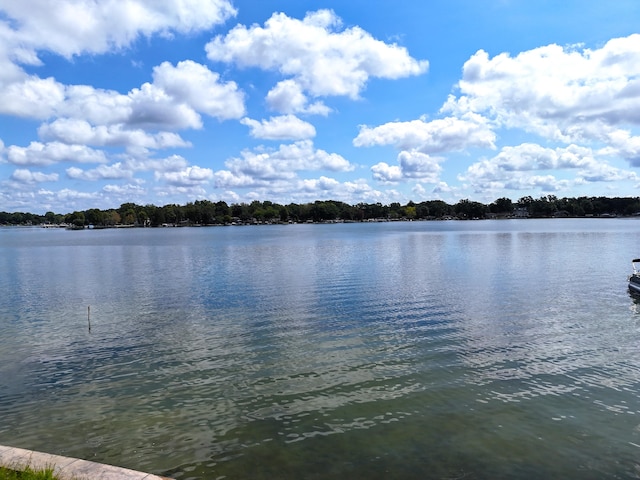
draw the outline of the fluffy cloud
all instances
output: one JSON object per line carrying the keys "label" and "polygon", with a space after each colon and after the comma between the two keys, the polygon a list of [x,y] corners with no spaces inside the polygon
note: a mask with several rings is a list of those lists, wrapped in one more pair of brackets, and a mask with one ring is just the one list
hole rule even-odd
{"label": "fluffy cloud", "polygon": [[29,76],[16,82],[3,85],[0,82],[0,114],[12,115],[17,117],[36,118],[43,119],[52,115],[65,98],[65,89],[63,85],[57,82],[52,78],[43,79],[33,76]]}
{"label": "fluffy cloud", "polygon": [[[166,62],[155,68],[153,74],[154,82],[144,84],[139,88],[132,89],[127,95],[120,98],[118,103],[127,106],[121,112],[124,116],[114,119],[114,123],[122,123],[135,128],[169,130],[173,129],[202,128],[202,123],[199,112],[222,120],[241,117],[244,113],[244,95],[238,89],[234,82],[220,83],[218,74],[212,72],[204,66],[191,61],[179,62],[175,67]],[[94,123],[100,123],[99,119],[92,119]]]}
{"label": "fluffy cloud", "polygon": [[367,202],[394,201],[389,197],[385,197],[384,193],[374,189],[363,179],[358,179],[354,181],[340,182],[332,178],[322,176],[316,179],[305,179],[300,181],[297,190],[300,194],[296,196],[296,201],[302,202],[306,201],[308,202],[320,199],[330,199],[343,201],[347,203],[355,204],[362,201]]}
{"label": "fluffy cloud", "polygon": [[84,210],[95,207],[96,202],[105,199],[101,192],[87,192],[66,188],[56,191],[41,188],[37,189],[30,188],[21,190],[15,189],[12,191],[10,200],[0,193],[0,204],[11,205],[19,209],[21,205],[26,206],[36,203],[45,211],[50,210],[56,211],[60,205],[65,205],[65,211]]}
{"label": "fluffy cloud", "polygon": [[112,165],[100,165],[93,169],[87,170],[83,170],[77,167],[70,167],[66,169],[66,173],[69,178],[89,181],[93,181],[105,179],[117,179],[130,178],[132,175],[132,171],[123,167],[122,163],[119,162]]}
{"label": "fluffy cloud", "polygon": [[134,199],[143,197],[147,192],[142,186],[135,184],[129,184],[119,185],[109,184],[104,186],[100,193],[105,195],[112,199],[119,199],[119,203],[130,202]]}
{"label": "fluffy cloud", "polygon": [[384,184],[391,184],[409,180],[418,180],[430,183],[437,183],[442,169],[441,164],[445,158],[433,155],[465,150],[471,147],[486,148],[495,148],[495,135],[488,122],[477,114],[466,114],[462,118],[450,117],[428,121],[421,119],[405,122],[392,122],[375,127],[361,126],[360,131],[352,143],[358,147],[385,145],[392,145],[401,151],[398,155],[398,165],[390,165],[383,161],[371,167],[373,178]]}
{"label": "fluffy cloud", "polygon": [[436,183],[442,170],[440,164],[444,159],[432,156],[416,151],[404,151],[399,154],[398,159],[404,178],[418,179],[428,183]]}
{"label": "fluffy cloud", "polygon": [[198,175],[203,176],[203,172],[210,177],[211,170],[197,167],[190,167],[186,159],[178,155],[174,155],[163,159],[137,158],[133,157],[110,165],[100,165],[95,168],[86,170],[73,166],[66,169],[67,177],[74,179],[89,181],[93,181],[109,179],[132,179],[137,172],[153,172],[156,179],[163,178],[169,182],[180,183],[180,178],[186,178],[190,181],[195,181],[198,177]]}
{"label": "fluffy cloud", "polygon": [[38,119],[56,117],[80,120],[96,125],[127,125],[126,129],[164,130],[198,128],[202,126],[201,113],[223,120],[242,117],[245,112],[243,94],[234,82],[221,82],[218,74],[211,71],[204,66],[191,61],[183,61],[174,66],[166,62],[154,68],[153,83],[145,83],[125,94],[84,85],[65,86],[51,78],[41,79],[31,76],[0,89],[0,113]]}
{"label": "fluffy cloud", "polygon": [[126,160],[125,164],[130,170],[135,171],[171,172],[177,172],[186,169],[189,165],[186,159],[179,155],[172,155],[163,159],[137,158],[130,158]]}
{"label": "fluffy cloud", "polygon": [[495,157],[474,163],[458,178],[478,192],[498,192],[502,189],[557,191],[573,185],[620,180],[636,181],[636,174],[608,164],[607,158],[617,157],[625,159],[633,166],[640,166],[640,137],[634,133],[640,123],[640,34],[624,38],[613,39],[597,50],[551,45],[523,52],[514,57],[504,53],[491,58],[485,51],[480,50],[465,63],[457,95],[451,95],[440,111],[447,117],[430,121],[423,119],[406,122],[392,122],[375,127],[363,126],[353,142],[356,147],[390,145],[400,150],[397,166],[381,162],[371,168],[374,179],[384,183],[395,183],[411,179],[432,183],[439,179],[441,159],[430,156],[478,148],[496,149],[497,133],[500,129],[518,130],[534,134],[553,144],[553,149],[530,142],[513,147],[505,145]]}
{"label": "fluffy cloud", "polygon": [[53,173],[47,174],[40,172],[33,172],[28,169],[18,169],[13,172],[10,178],[14,181],[25,184],[32,184],[57,181],[59,176],[57,173]]}
{"label": "fluffy cloud", "polygon": [[521,175],[512,177],[503,187],[510,190],[524,190],[539,189],[543,192],[557,192],[567,188],[571,183],[567,180],[558,179],[556,176],[550,175]]}
{"label": "fluffy cloud", "polygon": [[169,172],[162,172],[156,173],[156,179],[160,179],[165,181],[169,184],[175,186],[189,186],[200,185],[209,182],[213,177],[213,171],[210,169],[197,166],[191,166],[179,171]]}
{"label": "fluffy cloud", "polygon": [[171,132],[161,132],[153,134],[148,133],[141,129],[125,129],[122,124],[92,126],[89,122],[79,119],[61,118],[52,122],[41,125],[38,131],[40,138],[47,140],[54,140],[69,144],[80,144],[105,147],[115,147],[119,146],[130,147],[137,147],[149,149],[158,149],[191,146],[178,135]]}
{"label": "fluffy cloud", "polygon": [[[160,175],[174,173],[167,181],[180,182],[198,181],[202,173],[178,155],[163,159],[146,158],[151,150],[191,146],[174,131],[203,127],[202,114],[223,120],[245,116],[244,96],[235,83],[223,81],[218,74],[190,60],[174,65],[162,63],[153,70],[153,80],[123,93],[84,85],[66,85],[53,78],[41,78],[26,71],[23,66],[40,66],[44,51],[70,59],[76,55],[109,53],[126,48],[142,36],[184,34],[207,30],[235,15],[236,11],[229,0],[91,0],[62,0],[55,2],[32,0],[13,2],[0,0],[0,115],[47,121],[37,130],[42,142],[32,142],[26,147],[14,145],[3,148],[0,162],[25,167],[48,166],[60,163],[98,163],[96,168],[86,169],[66,165],[66,177],[86,181],[134,178],[136,173],[151,170]],[[29,192],[31,204],[63,206],[68,209],[95,206],[99,200],[124,198],[128,201],[145,193],[133,180],[132,185],[108,185],[100,192],[88,193],[65,189],[55,192],[44,190]],[[61,175],[19,168],[8,178],[13,188],[58,180]],[[126,148],[126,155],[95,148]],[[121,160],[110,165],[107,152]],[[17,190],[13,205],[21,205]],[[186,172],[183,180],[178,179],[178,172]]]}
{"label": "fluffy cloud", "polygon": [[640,166],[640,136],[632,135],[628,130],[618,129],[610,129],[602,128],[600,131],[604,142],[607,146],[600,150],[600,154],[608,156],[618,156],[627,160],[632,167],[636,167]]}
{"label": "fluffy cloud", "polygon": [[165,184],[157,187],[154,190],[158,198],[163,199],[164,203],[176,203],[178,199],[182,199],[186,198],[193,199],[198,199],[207,198],[207,190],[202,186],[198,184],[184,185]]}
{"label": "fluffy cloud", "polygon": [[384,183],[396,183],[410,179],[418,180],[429,183],[437,183],[442,169],[440,165],[444,158],[434,157],[414,150],[412,151],[402,151],[398,156],[398,161],[399,165],[391,166],[384,162],[381,162],[371,167],[374,179]]}
{"label": "fluffy cloud", "polygon": [[52,142],[44,144],[39,142],[31,142],[28,147],[10,146],[5,149],[6,160],[12,164],[22,166],[44,166],[62,162],[95,163],[106,163],[107,159],[104,152],[96,150],[83,145],[69,145],[58,142]]}
{"label": "fluffy cloud", "polygon": [[458,83],[459,97],[450,96],[442,111],[461,113],[471,112],[480,113],[493,118],[502,125],[534,132],[547,138],[567,143],[586,140],[602,141],[600,128],[593,128],[594,124],[607,126],[640,125],[640,35],[636,34],[624,38],[612,39],[601,48],[593,50],[549,45],[521,53],[514,57],[504,53],[492,58],[481,49],[464,64],[462,80]]}
{"label": "fluffy cloud", "polygon": [[205,2],[198,0],[100,0],[95,1],[77,0],[58,0],[53,3],[46,0],[22,0],[18,1],[0,1],[0,9],[5,15],[0,22],[0,27],[11,43],[19,48],[14,56],[16,61],[34,64],[38,62],[35,51],[48,50],[68,58],[83,53],[103,53],[128,46],[141,35],[148,36],[159,33],[168,34],[172,31],[183,33],[207,30],[235,15],[236,11],[228,0],[209,0]]}
{"label": "fluffy cloud", "polygon": [[317,101],[310,103],[301,86],[293,80],[288,79],[280,82],[268,92],[266,100],[269,107],[273,110],[287,114],[298,113],[313,114],[327,116],[332,110],[322,102]]}
{"label": "fluffy cloud", "polygon": [[247,126],[251,129],[251,136],[255,138],[275,140],[298,140],[311,138],[315,136],[316,132],[314,127],[309,123],[301,120],[297,117],[293,115],[285,115],[283,116],[273,117],[268,120],[263,120],[259,122],[255,120],[247,118],[242,119],[241,123]]}
{"label": "fluffy cloud", "polygon": [[340,183],[336,180],[332,178],[322,176],[317,179],[305,179],[301,181],[302,190],[308,193],[315,193],[319,191],[335,191],[339,187]]}
{"label": "fluffy cloud", "polygon": [[[64,98],[52,105],[51,112],[47,117],[52,116],[85,120],[90,123],[96,125],[100,124],[104,125],[121,124],[126,123],[132,113],[132,97],[134,90],[128,96],[112,90],[106,90],[84,85],[72,85],[70,86],[61,86],[64,90]],[[42,118],[34,115],[33,118]]]}
{"label": "fluffy cloud", "polygon": [[[207,56],[214,61],[233,62],[242,67],[257,67],[267,70],[275,70],[290,78],[290,83],[271,92],[269,101],[272,106],[277,106],[280,111],[292,113],[306,104],[306,99],[301,97],[304,91],[315,97],[339,95],[357,99],[371,77],[396,79],[425,72],[428,66],[427,61],[417,61],[410,56],[405,48],[394,44],[390,45],[374,38],[357,26],[340,31],[341,21],[331,10],[320,10],[306,14],[303,20],[291,18],[283,13],[275,13],[262,27],[258,25],[246,26],[238,25],[225,36],[218,36],[206,45]],[[296,93],[292,83],[298,87]]]}
{"label": "fluffy cloud", "polygon": [[153,76],[155,85],[173,98],[176,102],[186,104],[195,110],[222,120],[240,118],[245,114],[244,95],[239,91],[235,82],[220,83],[220,75],[211,71],[206,67],[193,61],[181,61],[175,67],[166,61],[154,68]]}
{"label": "fluffy cloud", "polygon": [[[125,95],[87,86],[64,86],[51,79],[43,81],[33,78],[0,92],[0,110],[18,111],[25,116],[44,118],[59,115],[63,116],[39,127],[39,136],[49,143],[33,142],[27,147],[11,146],[5,149],[6,162],[22,166],[49,165],[62,162],[107,163],[106,153],[90,147],[124,147],[130,152],[144,155],[150,150],[191,146],[177,134],[166,130],[189,128],[199,128],[203,125],[198,111],[223,119],[241,116],[244,112],[244,98],[233,82],[221,83],[217,74],[194,62],[181,62],[176,67],[164,62],[154,70],[154,83],[147,83]],[[72,169],[66,175],[84,179],[109,178],[124,178],[106,172],[105,168],[87,172]]]}
{"label": "fluffy cloud", "polygon": [[633,172],[619,169],[608,164],[603,160],[596,157],[591,149],[574,145],[563,148],[546,148],[536,144],[527,143],[514,147],[505,147],[495,157],[472,164],[465,174],[459,175],[459,179],[472,185],[476,191],[495,191],[503,189],[522,190],[533,188],[540,188],[544,191],[556,191],[568,187],[571,183],[566,179],[558,179],[556,175],[546,172],[557,171],[574,171],[574,183],[581,184],[588,182],[605,182],[624,179],[637,181],[639,177]]}
{"label": "fluffy cloud", "polygon": [[310,140],[304,140],[288,145],[281,145],[278,150],[258,152],[244,151],[241,158],[234,158],[224,163],[229,170],[222,170],[215,173],[215,179],[217,187],[248,187],[259,186],[272,181],[295,180],[297,171],[317,171],[321,170],[338,171],[349,171],[355,168],[340,155],[322,150],[316,150]]}
{"label": "fluffy cloud", "polygon": [[337,200],[352,204],[363,202],[381,202],[388,203],[401,200],[407,201],[396,192],[392,191],[384,192],[373,188],[363,179],[341,182],[333,178],[322,175],[317,178],[301,179],[297,178],[290,181],[271,182],[263,185],[254,185],[252,190],[244,195],[240,195],[232,190],[226,190],[223,195],[237,203],[256,199],[261,200],[267,198],[277,202],[286,204],[290,202],[299,203],[312,202],[318,200]]}
{"label": "fluffy cloud", "polygon": [[495,134],[486,121],[478,115],[466,115],[462,118],[450,117],[433,120],[428,122],[422,119],[405,122],[392,122],[376,127],[362,126],[358,135],[352,142],[357,147],[380,145],[392,145],[401,150],[414,150],[426,154],[440,153],[464,150],[471,147],[494,148]]}
{"label": "fluffy cloud", "polygon": [[123,122],[131,125],[154,129],[168,129],[201,128],[202,124],[199,112],[223,120],[242,117],[245,113],[243,93],[239,91],[235,82],[221,83],[219,76],[204,66],[191,61],[183,61],[174,66],[166,62],[154,68],[153,77],[155,82],[143,84],[140,89],[134,89],[127,95],[130,102],[130,110]]}
{"label": "fluffy cloud", "polygon": [[[206,2],[195,0],[132,0],[112,1],[61,0],[54,3],[43,0],[25,0],[18,2],[0,1],[0,113],[30,118],[44,119],[54,116],[80,118],[96,124],[124,123],[128,121],[142,125],[167,125],[182,128],[198,128],[200,124],[198,116],[194,110],[220,118],[239,118],[245,113],[233,83],[220,84],[215,73],[200,71],[197,77],[193,62],[182,62],[175,71],[190,69],[197,85],[188,84],[186,90],[193,94],[188,100],[178,99],[169,92],[144,86],[125,95],[84,86],[64,86],[52,78],[43,79],[25,73],[19,64],[39,65],[38,51],[45,50],[68,57],[84,53],[103,53],[127,46],[140,35],[167,34],[173,31],[184,33],[205,30],[235,15],[235,10],[227,0],[213,0]],[[170,68],[163,64],[158,75],[160,81]]]}
{"label": "fluffy cloud", "polygon": [[371,170],[373,174],[373,178],[383,183],[397,183],[403,180],[403,176],[402,172],[401,167],[397,165],[393,166],[383,162],[377,164],[372,166]]}
{"label": "fluffy cloud", "polygon": [[476,163],[470,166],[468,172],[475,176],[484,176],[488,173],[499,172],[528,171],[560,169],[587,169],[598,164],[594,157],[591,149],[574,145],[564,148],[550,149],[536,144],[527,143],[514,147],[506,146],[493,158]]}
{"label": "fluffy cloud", "polygon": [[202,125],[201,117],[191,106],[178,102],[164,90],[152,84],[146,83],[139,88],[135,88],[129,93],[130,103],[130,112],[125,121],[129,125],[146,129],[200,129]]}

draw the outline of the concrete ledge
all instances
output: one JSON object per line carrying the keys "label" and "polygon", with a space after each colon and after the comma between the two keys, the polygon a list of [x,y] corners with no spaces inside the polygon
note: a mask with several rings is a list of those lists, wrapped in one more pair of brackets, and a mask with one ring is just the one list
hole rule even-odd
{"label": "concrete ledge", "polygon": [[42,470],[48,468],[52,468],[55,476],[62,480],[171,480],[169,478],[109,465],[79,459],[12,447],[0,445],[0,466],[18,470],[29,467],[35,470]]}

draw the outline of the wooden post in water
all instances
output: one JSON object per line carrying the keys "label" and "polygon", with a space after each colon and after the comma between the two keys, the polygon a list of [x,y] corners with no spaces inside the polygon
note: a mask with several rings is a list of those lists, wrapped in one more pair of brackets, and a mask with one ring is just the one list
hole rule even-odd
{"label": "wooden post in water", "polygon": [[88,329],[90,333],[91,331],[90,314],[90,304],[88,307]]}

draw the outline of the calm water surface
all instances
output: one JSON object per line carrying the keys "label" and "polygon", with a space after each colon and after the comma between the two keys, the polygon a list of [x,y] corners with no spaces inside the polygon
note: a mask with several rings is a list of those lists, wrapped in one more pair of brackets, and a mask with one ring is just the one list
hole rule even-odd
{"label": "calm water surface", "polygon": [[577,219],[201,228],[74,231],[15,228],[0,229],[0,443],[83,458],[185,479],[502,478],[640,478],[640,306],[626,291],[631,259],[640,255],[640,219]]}

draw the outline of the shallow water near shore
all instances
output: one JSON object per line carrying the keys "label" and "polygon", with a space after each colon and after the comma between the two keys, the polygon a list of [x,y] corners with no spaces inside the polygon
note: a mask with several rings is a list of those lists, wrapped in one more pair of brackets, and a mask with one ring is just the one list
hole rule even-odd
{"label": "shallow water near shore", "polygon": [[183,479],[242,478],[407,478],[639,478],[640,470],[640,301],[629,295],[626,284],[631,259],[640,256],[640,219],[556,219],[485,221],[66,231],[32,228],[0,228],[0,443],[122,466]]}

